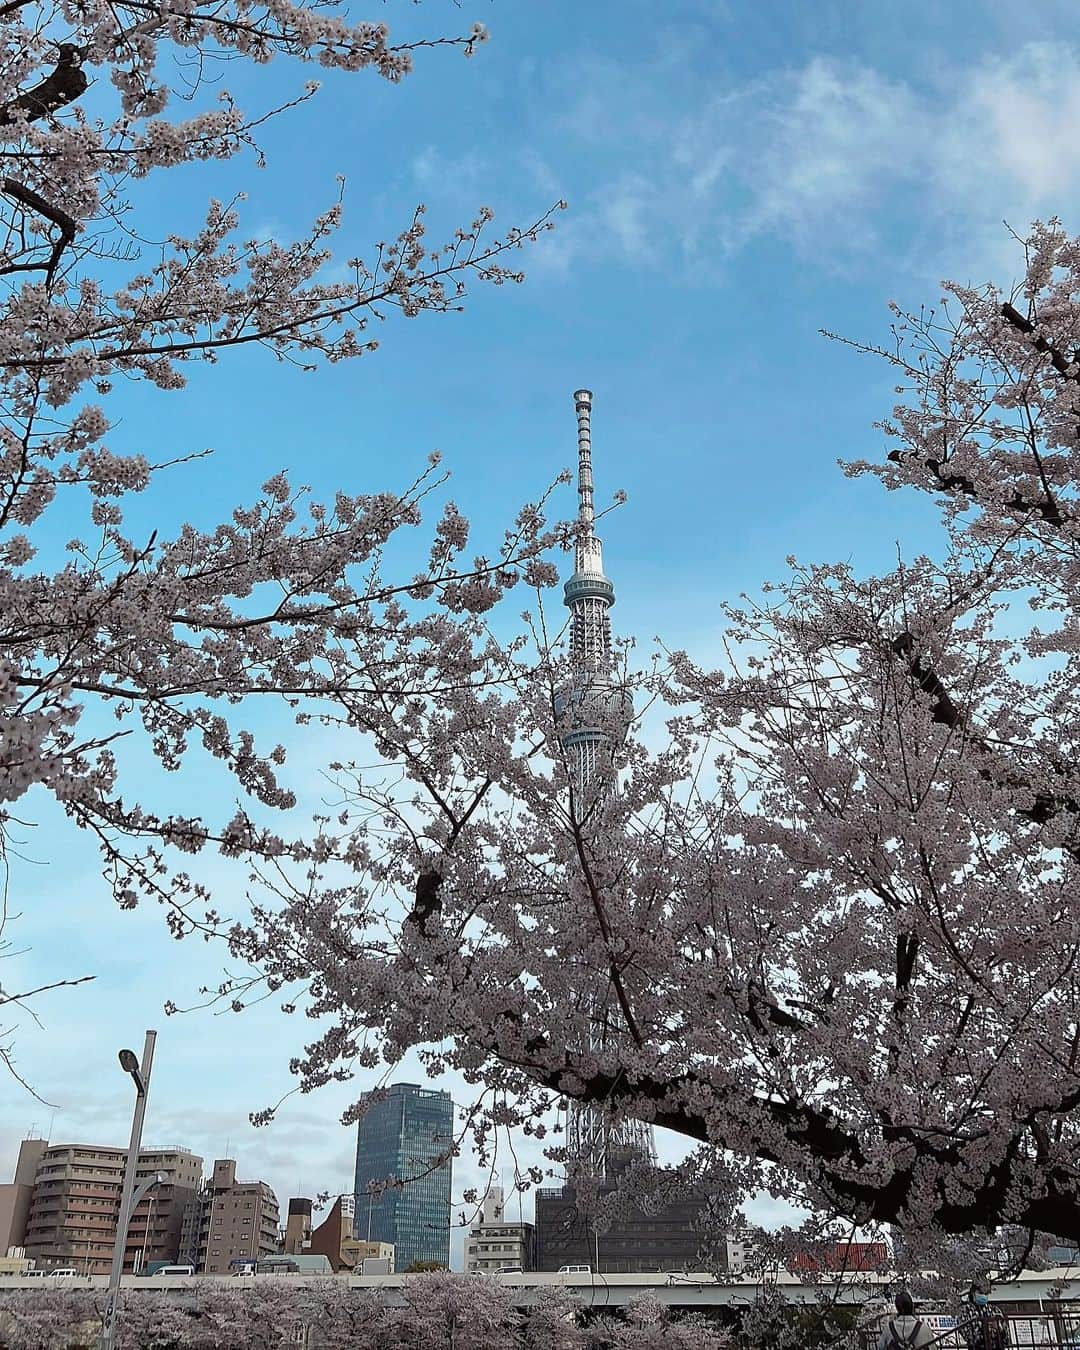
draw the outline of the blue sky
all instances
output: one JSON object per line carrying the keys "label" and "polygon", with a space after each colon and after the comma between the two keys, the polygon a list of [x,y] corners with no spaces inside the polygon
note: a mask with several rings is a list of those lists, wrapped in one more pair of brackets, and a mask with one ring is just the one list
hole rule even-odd
{"label": "blue sky", "polygon": [[[347,176],[342,254],[366,253],[426,201],[433,242],[489,204],[499,227],[526,223],[562,196],[570,203],[555,232],[523,256],[524,286],[475,290],[464,315],[387,323],[377,355],[307,376],[251,352],[198,372],[180,395],[128,388],[113,401],[114,447],[165,456],[213,446],[214,459],[163,479],[139,506],[139,518],[165,533],[186,518],[208,526],[281,467],[323,494],[402,487],[436,447],[443,452],[457,503],[493,541],[520,504],[574,459],[573,389],[595,390],[594,443],[599,499],[622,487],[630,501],[604,524],[606,564],[618,588],[617,631],[688,647],[707,659],[719,649],[719,604],[782,573],[786,558],[849,560],[866,573],[934,543],[934,514],[927,504],[843,479],[835,461],[882,453],[873,422],[892,407],[891,373],[818,336],[821,326],[869,339],[887,335],[887,301],[934,303],[941,277],[1009,282],[1019,259],[1002,221],[1021,231],[1038,214],[1080,228],[1080,27],[1072,3],[801,3],[797,0],[460,0],[392,1],[355,14],[386,19],[401,36],[489,25],[492,38],[469,63],[453,52],[420,53],[415,74],[400,87],[332,74],[315,101],[266,128],[267,169],[248,160],[169,173],[149,184],[145,207],[159,230],[191,227],[209,195],[248,191],[244,226],[287,238],[336,195],[335,173]],[[253,1132],[246,1116],[288,1088],[287,1060],[305,1030],[263,1009],[240,1018],[199,1014],[164,1021],[160,1005],[217,979],[221,958],[200,943],[175,944],[156,913],[119,914],[108,901],[92,852],[45,803],[27,803],[26,856],[11,869],[12,941],[30,949],[4,970],[8,984],[95,972],[95,984],[48,996],[19,1025],[20,1067],[59,1109],[53,1139],[124,1140],[130,1101],[114,1053],[153,1024],[161,1033],[147,1140],[187,1143],[209,1159],[230,1143],[241,1173],[270,1179],[280,1197],[349,1186],[353,1135],[335,1122],[352,1094],[336,1089],[289,1103],[272,1129]],[[223,80],[249,112],[294,95],[311,72],[282,63],[263,73],[227,67]],[[50,1113],[9,1085],[0,1088],[0,1173],[6,1175],[28,1125],[50,1126]],[[294,783],[309,802],[323,790],[311,754],[293,757]],[[225,900],[238,900],[244,878],[221,864],[212,874]],[[204,789],[192,776],[167,787],[189,797]]]}

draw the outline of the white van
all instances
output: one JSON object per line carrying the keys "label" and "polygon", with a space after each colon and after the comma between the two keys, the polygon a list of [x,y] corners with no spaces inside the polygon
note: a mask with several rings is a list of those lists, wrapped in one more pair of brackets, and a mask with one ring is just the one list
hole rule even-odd
{"label": "white van", "polygon": [[78,1273],[74,1268],[58,1268],[49,1272],[50,1277],[54,1278],[69,1277],[77,1277]]}
{"label": "white van", "polygon": [[591,1267],[587,1265],[579,1265],[572,1264],[559,1267],[558,1274],[591,1274]]}
{"label": "white van", "polygon": [[26,1269],[21,1272],[21,1278],[46,1278],[49,1274],[47,1270],[31,1269]]}
{"label": "white van", "polygon": [[195,1273],[193,1265],[171,1265],[161,1267],[154,1272],[155,1277],[160,1276],[194,1276]]}

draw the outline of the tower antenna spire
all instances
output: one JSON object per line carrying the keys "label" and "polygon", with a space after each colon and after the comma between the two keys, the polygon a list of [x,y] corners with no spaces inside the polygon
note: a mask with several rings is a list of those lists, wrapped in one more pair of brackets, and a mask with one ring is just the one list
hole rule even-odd
{"label": "tower antenna spire", "polygon": [[591,447],[591,414],[592,392],[584,388],[575,392],[574,396],[578,427],[578,452],[579,468],[578,472],[579,522],[589,533],[593,532],[595,517],[594,510]]}
{"label": "tower antenna spire", "polygon": [[[592,392],[586,389],[575,391],[574,397],[578,428],[578,488],[579,506],[578,513],[579,533],[575,550],[575,571],[577,576],[604,579],[601,543],[595,532],[595,515],[591,439],[591,424]],[[614,594],[612,590],[609,603],[613,602]]]}

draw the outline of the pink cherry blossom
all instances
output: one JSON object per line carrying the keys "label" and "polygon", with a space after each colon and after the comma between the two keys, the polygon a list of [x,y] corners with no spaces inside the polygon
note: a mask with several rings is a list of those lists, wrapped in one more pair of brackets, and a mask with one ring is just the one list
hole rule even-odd
{"label": "pink cherry blossom", "polygon": [[[542,555],[559,536],[538,511],[489,559],[466,558],[467,524],[451,504],[435,527],[428,558],[394,579],[378,563],[393,534],[421,522],[421,503],[441,482],[434,466],[399,493],[364,494],[346,483],[333,502],[316,503],[282,471],[211,530],[164,519],[160,532],[143,535],[125,528],[128,498],[147,489],[164,464],[152,453],[122,453],[109,443],[121,384],[139,378],[170,394],[182,389],[192,361],[217,362],[239,347],[257,346],[305,368],[371,353],[374,322],[459,309],[470,280],[499,284],[522,279],[510,258],[551,225],[550,215],[496,238],[486,206],[442,245],[428,240],[422,204],[391,238],[329,269],[346,207],[334,183],[305,236],[291,242],[245,237],[242,196],[207,203],[201,226],[152,246],[142,239],[137,181],[193,161],[258,153],[257,125],[212,78],[191,88],[192,70],[215,71],[222,59],[285,59],[402,80],[419,52],[452,47],[469,55],[487,36],[481,24],[464,34],[395,45],[385,23],[350,21],[340,6],[289,0],[153,1],[60,0],[32,8],[18,0],[0,11],[0,132],[4,160],[0,183],[0,385],[0,836],[31,788],[48,791],[101,846],[106,877],[125,908],[148,896],[165,903],[174,933],[215,930],[218,917],[199,881],[175,861],[211,845],[232,858],[304,858],[303,828],[270,827],[266,817],[294,804],[281,746],[257,744],[238,709],[255,699],[283,701],[287,719],[308,717],[330,693],[359,712],[367,699],[418,697],[431,681],[452,686],[487,675],[492,664],[469,647],[470,624],[524,574],[535,580]],[[210,820],[168,809],[169,794],[138,801],[124,787],[123,756],[134,739],[170,774],[203,756],[230,773],[241,802],[230,820]],[[69,538],[66,554],[41,550],[41,538]]]}
{"label": "pink cherry blossom", "polygon": [[[895,314],[895,345],[869,349],[895,366],[902,400],[883,428],[895,446],[884,463],[850,468],[933,496],[944,513],[940,555],[905,557],[891,574],[867,578],[849,564],[792,562],[786,577],[726,613],[726,664],[709,670],[684,653],[661,653],[654,668],[619,677],[639,708],[653,708],[651,730],[620,743],[621,698],[609,701],[614,754],[585,800],[574,800],[557,710],[573,678],[555,639],[561,622],[547,614],[529,620],[534,645],[498,651],[476,631],[471,640],[502,683],[434,688],[377,710],[341,707],[340,725],[370,735],[397,778],[340,771],[355,808],[341,827],[353,870],[351,881],[286,882],[232,947],[283,986],[317,981],[291,1000],[331,1027],[293,1067],[303,1087],[416,1052],[434,1076],[453,1068],[475,1087],[469,1132],[485,1160],[508,1125],[543,1139],[552,1168],[570,1162],[551,1123],[559,1099],[576,1098],[678,1132],[694,1147],[679,1176],[709,1194],[713,1227],[722,1231],[757,1190],[806,1209],[822,1230],[896,1225],[911,1263],[955,1265],[959,1241],[1000,1226],[1029,1234],[1005,1262],[1023,1261],[1036,1233],[1074,1234],[1080,1224],[1080,986],[1077,975],[1080,754],[1076,725],[1080,583],[1080,245],[1054,222],[1035,226],[1027,245],[1028,277],[1013,293],[950,286],[938,310]],[[667,744],[658,744],[654,710],[666,707]],[[613,1035],[598,1034],[596,1009],[606,1007]]]}

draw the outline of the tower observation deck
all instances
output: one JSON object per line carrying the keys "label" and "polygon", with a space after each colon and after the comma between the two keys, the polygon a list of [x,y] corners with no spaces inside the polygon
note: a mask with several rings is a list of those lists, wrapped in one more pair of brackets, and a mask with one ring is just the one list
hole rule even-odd
{"label": "tower observation deck", "polygon": [[[564,602],[570,611],[570,681],[556,705],[560,718],[560,741],[567,757],[573,817],[580,822],[590,817],[598,794],[614,790],[606,770],[613,747],[625,738],[633,713],[630,695],[613,683],[610,609],[616,600],[614,586],[604,573],[601,541],[596,537],[591,444],[592,392],[579,389],[574,395],[578,429],[578,525],[574,572],[564,585]],[[567,1114],[567,1148],[580,1167],[595,1177],[607,1177],[615,1159],[656,1159],[652,1128],[645,1122],[631,1120],[616,1124],[600,1105],[570,1101]],[[590,1011],[590,1049],[613,1049],[626,1033],[616,1004],[605,982],[582,994]]]}

